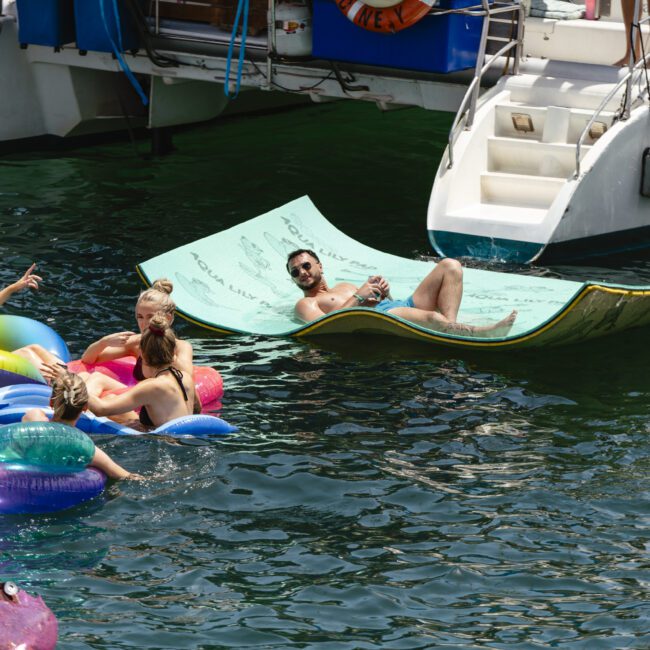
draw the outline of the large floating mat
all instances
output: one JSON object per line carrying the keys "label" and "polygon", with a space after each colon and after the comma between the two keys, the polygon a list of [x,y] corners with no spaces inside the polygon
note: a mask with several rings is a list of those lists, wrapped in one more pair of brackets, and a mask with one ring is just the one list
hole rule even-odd
{"label": "large floating mat", "polygon": [[506,338],[475,338],[442,333],[417,326],[395,316],[360,307],[333,312],[306,325],[294,319],[293,307],[302,294],[292,281],[285,268],[286,254],[298,248],[311,248],[319,254],[329,286],[342,281],[362,284],[369,275],[382,274],[390,281],[393,298],[408,297],[434,265],[430,262],[405,259],[375,250],[352,239],[338,230],[321,215],[308,197],[302,197],[284,206],[232,228],[178,248],[140,264],[137,269],[146,284],[150,284],[158,277],[168,277],[175,282],[174,297],[180,315],[194,323],[224,334],[249,333],[278,336],[300,336],[351,333],[380,333],[451,346],[479,348],[522,348],[564,344],[581,341],[650,323],[650,288],[562,280],[465,268],[465,288],[458,321],[482,326],[498,321],[516,308],[519,317]]}

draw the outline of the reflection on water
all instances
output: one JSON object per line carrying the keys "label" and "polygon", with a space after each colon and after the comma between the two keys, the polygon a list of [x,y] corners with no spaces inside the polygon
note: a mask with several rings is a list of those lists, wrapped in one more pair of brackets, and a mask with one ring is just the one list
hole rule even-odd
{"label": "reflection on water", "polygon": [[[178,330],[194,344],[197,362],[220,368],[226,388],[221,415],[241,428],[239,435],[211,440],[103,437],[96,441],[126,467],[152,477],[145,483],[112,485],[103,501],[49,517],[8,518],[0,524],[0,579],[12,578],[41,593],[60,619],[61,647],[72,650],[132,648],[180,649],[211,648],[645,648],[650,630],[647,592],[649,378],[645,331],[561,350],[512,354],[461,352],[378,337],[335,337],[306,342],[248,336],[220,338],[179,321]],[[45,277],[42,295],[20,295],[8,308],[52,323],[78,355],[90,341],[108,331],[134,328],[133,305],[140,287],[132,267],[151,255],[234,224],[307,192],[339,229],[375,247],[409,257],[428,254],[424,223],[429,187],[451,117],[411,111],[380,114],[368,106],[337,104],[246,120],[226,121],[177,137],[178,153],[163,160],[142,161],[121,145],[82,150],[66,157],[16,156],[0,163],[0,282],[9,282],[34,259]],[[636,284],[650,282],[650,265],[640,260],[610,267],[496,268],[581,280],[589,278]],[[364,170],[364,185],[350,181],[353,170]]]}
{"label": "reflection on water", "polygon": [[80,515],[88,517],[105,503],[105,499],[100,498],[73,511],[39,516],[6,516],[0,524],[0,573],[2,581],[11,580],[18,582],[25,588],[31,584],[37,584],[42,581],[54,582],[62,576],[66,577],[71,572],[84,572],[92,569],[102,561],[108,550],[108,543],[104,538],[107,531],[98,526],[85,524]]}

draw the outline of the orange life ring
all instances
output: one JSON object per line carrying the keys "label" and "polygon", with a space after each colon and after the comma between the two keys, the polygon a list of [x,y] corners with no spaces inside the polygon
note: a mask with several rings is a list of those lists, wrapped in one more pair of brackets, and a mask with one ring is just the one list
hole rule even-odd
{"label": "orange life ring", "polygon": [[380,8],[368,5],[360,0],[336,0],[338,8],[343,12],[346,17],[356,25],[370,31],[385,33],[395,33],[413,25],[421,19],[430,11],[434,0],[404,0],[390,7]]}

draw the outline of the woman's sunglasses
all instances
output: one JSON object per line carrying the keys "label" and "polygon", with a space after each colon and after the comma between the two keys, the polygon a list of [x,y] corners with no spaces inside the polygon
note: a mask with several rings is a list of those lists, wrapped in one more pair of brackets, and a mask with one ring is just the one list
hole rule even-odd
{"label": "woman's sunglasses", "polygon": [[297,267],[293,267],[290,271],[290,275],[294,278],[298,277],[301,269],[308,271],[312,269],[312,264],[309,262],[305,262]]}

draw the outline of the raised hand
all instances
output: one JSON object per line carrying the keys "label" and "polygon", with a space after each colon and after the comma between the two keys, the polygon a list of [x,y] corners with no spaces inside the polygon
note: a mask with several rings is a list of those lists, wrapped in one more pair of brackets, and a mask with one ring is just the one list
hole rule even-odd
{"label": "raised hand", "polygon": [[33,263],[21,278],[15,283],[16,291],[20,291],[28,288],[30,289],[39,290],[38,282],[42,281],[41,277],[33,273],[36,267],[36,263]]}
{"label": "raised hand", "polygon": [[379,287],[373,282],[372,284],[370,280],[359,287],[357,294],[364,299],[363,304],[367,306],[375,306],[381,301],[382,297]]}

